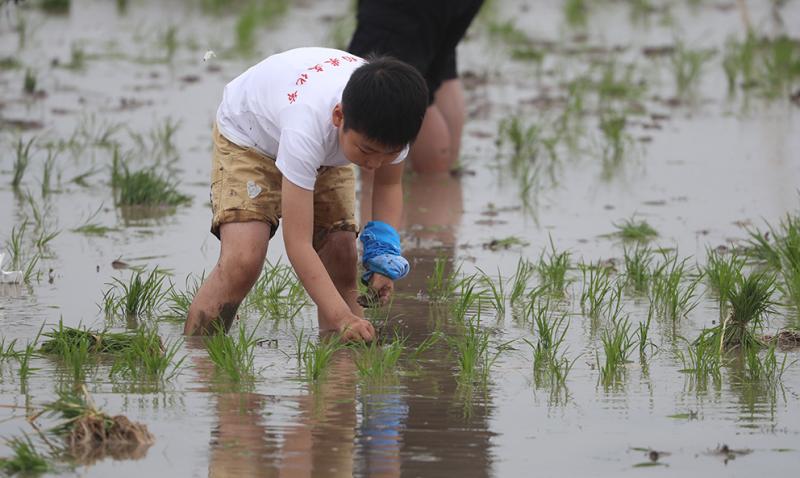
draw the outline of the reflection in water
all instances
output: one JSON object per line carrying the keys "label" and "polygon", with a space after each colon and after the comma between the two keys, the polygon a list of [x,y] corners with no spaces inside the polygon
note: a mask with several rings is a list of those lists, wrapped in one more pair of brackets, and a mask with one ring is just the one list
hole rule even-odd
{"label": "reflection in water", "polygon": [[[491,392],[464,393],[453,372],[456,366],[446,344],[441,342],[428,351],[419,366],[408,364],[407,373],[379,383],[359,383],[352,353],[348,350],[337,351],[325,379],[310,386],[306,394],[275,399],[256,393],[216,392],[216,424],[210,445],[209,476],[376,476],[381,477],[446,475],[451,476],[485,476],[490,474],[492,433],[488,431]],[[436,257],[446,256],[452,262],[457,228],[461,218],[461,186],[458,180],[447,177],[411,178],[407,186],[406,228],[412,235],[406,255],[414,265],[411,275],[397,285],[401,296],[411,297],[425,288]],[[414,348],[441,327],[450,334],[448,323],[427,319],[434,310],[426,303],[400,297],[394,302],[393,317],[402,313],[407,347]],[[203,350],[195,359],[195,370],[209,383],[213,376],[213,367]],[[279,401],[281,409],[293,409],[297,412],[288,419],[270,414]]]}

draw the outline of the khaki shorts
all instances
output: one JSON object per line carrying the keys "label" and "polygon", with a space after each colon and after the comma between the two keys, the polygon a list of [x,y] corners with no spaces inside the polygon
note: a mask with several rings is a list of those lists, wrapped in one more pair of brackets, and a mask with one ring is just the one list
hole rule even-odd
{"label": "khaki shorts", "polygon": [[[219,229],[223,223],[260,221],[272,225],[270,237],[275,234],[281,215],[281,192],[282,174],[275,164],[275,160],[251,148],[243,148],[231,142],[220,134],[215,123],[212,133],[213,143],[211,181],[212,233],[219,238]],[[355,174],[353,166],[345,167],[323,167],[319,169],[314,191],[314,229],[313,246],[318,250],[322,247],[325,238],[329,233],[338,231],[357,232],[358,228],[355,219]]]}

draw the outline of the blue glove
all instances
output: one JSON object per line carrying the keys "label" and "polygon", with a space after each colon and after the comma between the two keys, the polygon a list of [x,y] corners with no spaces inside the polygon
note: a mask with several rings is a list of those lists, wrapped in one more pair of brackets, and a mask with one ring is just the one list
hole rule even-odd
{"label": "blue glove", "polygon": [[366,285],[374,273],[378,273],[396,281],[406,276],[410,269],[408,261],[401,256],[400,236],[391,225],[380,221],[370,221],[361,232],[360,239],[363,245],[363,253],[362,264],[366,271],[362,276],[362,280]]}

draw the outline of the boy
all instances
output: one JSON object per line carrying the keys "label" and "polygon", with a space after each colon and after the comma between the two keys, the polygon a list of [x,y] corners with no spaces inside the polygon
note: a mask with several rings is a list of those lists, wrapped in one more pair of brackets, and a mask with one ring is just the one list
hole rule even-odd
{"label": "boy", "polygon": [[388,300],[394,281],[408,272],[408,263],[402,258],[397,231],[402,211],[402,162],[419,130],[427,106],[428,94],[424,79],[413,67],[392,58],[377,58],[367,62],[344,51],[322,48],[299,48],[271,56],[227,84],[216,118],[212,164],[211,197],[213,216],[211,230],[221,241],[220,259],[192,301],[184,331],[188,335],[210,334],[220,320],[227,331],[239,306],[261,273],[269,240],[274,234],[282,216],[287,257],[317,308],[320,329],[340,332],[345,340],[373,340],[374,331],[357,302],[357,270],[356,225],[354,217],[355,181],[352,164],[374,173],[372,208],[374,220],[363,230],[365,278],[383,302]]}

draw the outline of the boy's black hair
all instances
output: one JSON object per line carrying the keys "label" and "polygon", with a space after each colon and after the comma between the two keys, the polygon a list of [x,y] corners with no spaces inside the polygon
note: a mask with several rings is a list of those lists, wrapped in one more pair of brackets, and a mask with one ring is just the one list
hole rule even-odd
{"label": "boy's black hair", "polygon": [[385,56],[368,58],[366,63],[354,71],[343,91],[341,104],[344,117],[343,131],[352,129],[364,135],[369,139],[389,147],[402,147],[416,138],[428,105],[428,90],[425,80],[415,68],[399,60]]}

